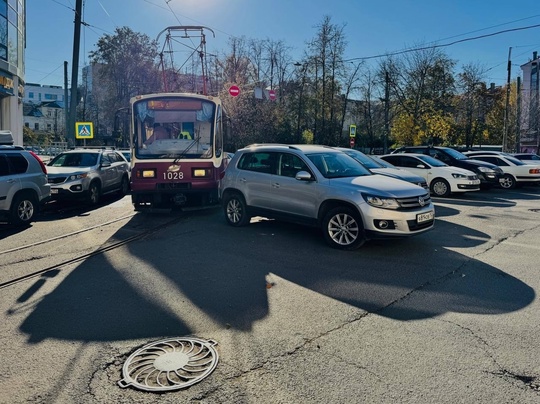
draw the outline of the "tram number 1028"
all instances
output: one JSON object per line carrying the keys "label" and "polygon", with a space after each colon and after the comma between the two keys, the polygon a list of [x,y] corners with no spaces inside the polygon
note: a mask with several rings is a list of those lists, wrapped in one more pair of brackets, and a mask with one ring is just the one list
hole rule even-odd
{"label": "tram number 1028", "polygon": [[168,180],[182,180],[184,176],[183,177],[183,172],[179,171],[174,172],[168,171],[163,173],[163,179]]}

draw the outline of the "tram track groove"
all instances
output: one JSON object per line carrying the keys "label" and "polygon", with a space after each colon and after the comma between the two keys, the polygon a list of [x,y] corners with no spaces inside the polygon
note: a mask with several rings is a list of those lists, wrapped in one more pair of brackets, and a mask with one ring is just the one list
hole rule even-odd
{"label": "tram track groove", "polygon": [[[4,282],[0,283],[0,290],[16,284],[42,275],[51,271],[60,271],[65,266],[82,261],[118,248],[130,243],[138,240],[155,233],[181,221],[185,217],[178,217],[120,241],[99,248],[93,251],[48,267]],[[66,237],[68,235],[64,235],[30,245],[20,247],[24,248],[52,241]],[[69,235],[75,235],[91,229],[100,227],[101,225],[97,225],[90,228],[71,233]],[[121,220],[127,217],[116,219],[114,221],[103,223],[103,225],[109,224],[112,222]],[[19,249],[6,250],[12,252]],[[6,253],[6,251],[0,253],[0,255]]]}
{"label": "tram track groove", "polygon": [[135,213],[115,219],[93,226],[55,237],[44,240],[26,245],[13,248],[8,250],[0,251],[0,257],[2,255],[19,251],[58,240],[76,235],[102,227],[115,223],[122,220],[128,219],[134,216],[136,213]]}

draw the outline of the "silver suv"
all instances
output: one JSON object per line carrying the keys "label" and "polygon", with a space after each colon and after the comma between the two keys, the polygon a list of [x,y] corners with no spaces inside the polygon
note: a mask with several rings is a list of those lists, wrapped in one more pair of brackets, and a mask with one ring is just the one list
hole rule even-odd
{"label": "silver suv", "polygon": [[416,235],[431,229],[434,225],[434,209],[428,192],[421,187],[404,181],[371,173],[352,158],[339,150],[330,147],[311,145],[252,145],[236,152],[229,164],[221,183],[220,191],[226,221],[232,226],[243,226],[249,223],[252,216],[258,215],[318,226],[322,228],[325,240],[333,248],[352,250],[362,246],[366,240],[374,238]]}
{"label": "silver suv", "polygon": [[83,199],[92,205],[98,204],[103,194],[117,192],[124,196],[129,190],[129,164],[120,152],[112,149],[100,148],[84,148],[66,151],[57,155],[47,164],[48,177],[51,188],[51,199]]}
{"label": "silver suv", "polygon": [[28,224],[33,221],[40,208],[50,197],[50,187],[47,181],[47,171],[45,166],[38,156],[20,146],[0,146],[0,216],[6,217],[9,222],[15,225],[23,225]]}

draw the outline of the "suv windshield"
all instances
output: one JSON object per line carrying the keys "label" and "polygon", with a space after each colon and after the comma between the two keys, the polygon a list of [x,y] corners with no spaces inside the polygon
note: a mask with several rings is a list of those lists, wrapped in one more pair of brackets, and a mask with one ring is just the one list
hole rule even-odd
{"label": "suv windshield", "polygon": [[98,153],[64,153],[66,154],[61,154],[55,157],[48,165],[55,167],[86,167],[95,166],[97,163]]}
{"label": "suv windshield", "polygon": [[371,175],[371,172],[359,164],[356,160],[344,153],[323,153],[311,153],[306,155],[317,168],[325,178],[330,178],[351,177]]}

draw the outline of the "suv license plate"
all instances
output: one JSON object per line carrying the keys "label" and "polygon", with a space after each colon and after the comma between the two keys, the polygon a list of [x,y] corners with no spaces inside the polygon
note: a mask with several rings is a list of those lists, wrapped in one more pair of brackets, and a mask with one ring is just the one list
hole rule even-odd
{"label": "suv license plate", "polygon": [[420,214],[417,215],[417,223],[422,223],[428,221],[433,220],[434,216],[434,212],[432,211],[429,212]]}

